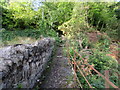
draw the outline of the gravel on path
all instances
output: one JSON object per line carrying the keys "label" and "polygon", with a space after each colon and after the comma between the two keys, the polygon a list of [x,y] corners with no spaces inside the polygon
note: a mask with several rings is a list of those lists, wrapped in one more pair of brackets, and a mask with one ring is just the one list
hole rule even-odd
{"label": "gravel on path", "polygon": [[47,73],[46,75],[45,73],[45,78],[42,82],[40,86],[40,88],[72,88],[76,87],[76,83],[74,79],[74,74],[72,68],[68,63],[67,57],[63,54],[63,48],[64,47],[61,46],[57,47],[57,49],[55,53],[51,63],[53,64],[50,65],[50,69]]}

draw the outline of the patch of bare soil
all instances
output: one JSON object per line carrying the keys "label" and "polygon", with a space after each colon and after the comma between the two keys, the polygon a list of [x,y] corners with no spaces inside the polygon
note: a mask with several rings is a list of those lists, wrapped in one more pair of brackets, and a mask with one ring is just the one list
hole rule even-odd
{"label": "patch of bare soil", "polygon": [[98,35],[99,36],[106,35],[104,32],[103,34],[98,31],[95,32],[91,32],[87,33],[89,40],[89,41],[93,42],[97,42],[99,39]]}
{"label": "patch of bare soil", "polygon": [[120,48],[119,47],[117,43],[112,43],[109,48],[110,48],[110,50],[111,54],[107,54],[107,56],[110,56],[118,61],[119,65],[120,63],[120,53],[119,55],[120,51],[116,49]]}

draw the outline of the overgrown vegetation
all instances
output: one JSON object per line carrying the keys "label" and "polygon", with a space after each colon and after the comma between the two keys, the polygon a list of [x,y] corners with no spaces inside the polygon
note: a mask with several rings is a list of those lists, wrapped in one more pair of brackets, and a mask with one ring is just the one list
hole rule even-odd
{"label": "overgrown vegetation", "polygon": [[35,42],[35,41],[44,37],[54,37],[55,38],[57,42],[59,42],[59,38],[56,32],[53,30],[52,29],[46,32],[38,29],[26,29],[24,30],[17,30],[13,31],[5,30],[1,30],[0,33],[2,37],[2,40],[1,47],[9,45],[18,44],[18,43],[21,44],[29,44]]}
{"label": "overgrown vegetation", "polygon": [[[73,46],[69,47],[69,48],[71,55],[75,55],[72,49],[73,47],[81,54],[83,58],[87,59],[90,64],[94,65],[95,69],[96,69],[103,74],[104,69],[105,70],[110,70],[114,72],[120,73],[118,69],[119,67],[118,60],[119,56],[116,54],[120,53],[118,51],[118,45],[120,45],[119,41],[120,39],[119,35],[120,33],[120,2],[83,2],[76,3],[74,2],[43,2],[39,8],[37,9],[39,10],[34,10],[33,3],[34,2],[11,2],[7,3],[6,0],[2,0],[0,3],[2,11],[2,28],[4,28],[0,31],[0,35],[2,38],[2,46],[7,45],[9,45],[19,43],[31,43],[40,38],[44,37],[48,37],[48,36],[56,38],[57,42],[61,42],[60,38],[58,36],[64,34],[64,36],[71,42],[68,44],[73,44]],[[91,74],[86,75],[91,84],[94,88],[104,88],[104,80],[97,75],[96,73],[92,72],[93,76],[89,75]],[[118,77],[112,73],[111,74],[110,79],[114,84],[118,86]],[[78,76],[81,82],[84,86],[85,88],[89,88],[85,81],[80,74],[81,73],[77,73]],[[77,58],[77,62],[81,60],[81,58]],[[21,40],[24,39],[24,42]]]}
{"label": "overgrown vegetation", "polygon": [[[105,80],[102,78],[96,73],[91,69],[89,68],[88,67],[86,62],[88,62],[91,65],[97,70],[104,75],[104,71],[106,70],[110,70],[110,81],[112,81],[115,85],[119,86],[119,80],[117,75],[116,74],[116,73],[120,73],[117,58],[116,58],[118,54],[113,53],[111,48],[111,44],[112,44],[111,40],[107,39],[109,38],[103,35],[101,36],[100,34],[98,40],[93,43],[92,41],[90,42],[88,38],[88,36],[87,36],[83,33],[76,35],[78,37],[71,38],[69,42],[70,42],[69,44],[69,48],[67,46],[67,51],[68,53],[68,48],[70,53],[74,58],[75,52],[74,53],[73,49],[78,52],[81,56],[82,54],[82,58],[81,57],[77,56],[76,57],[76,61],[80,68],[81,68],[82,72],[84,72],[85,76],[90,83],[93,87],[94,88],[105,88]],[[89,87],[82,75],[81,75],[79,71],[77,71],[77,75],[78,75],[80,81],[84,88],[89,88]],[[117,45],[116,47],[113,47],[116,52],[118,49]],[[84,59],[87,61],[83,63],[82,64],[80,63],[84,61],[82,59],[83,58]],[[73,62],[72,59],[73,58],[70,58],[71,62]]]}

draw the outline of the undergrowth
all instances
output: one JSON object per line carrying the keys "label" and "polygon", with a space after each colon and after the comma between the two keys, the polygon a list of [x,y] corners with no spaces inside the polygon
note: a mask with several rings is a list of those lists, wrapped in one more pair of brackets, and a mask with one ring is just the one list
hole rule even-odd
{"label": "undergrowth", "polygon": [[[112,56],[112,52],[111,51],[110,46],[112,43],[110,39],[109,40],[108,36],[104,36],[106,35],[99,36],[98,41],[94,42],[94,44],[91,40],[90,42],[89,39],[84,33],[81,33],[77,35],[69,40],[70,48],[69,46],[69,51],[72,56],[74,56],[74,52],[72,48],[77,51],[81,56],[82,54],[82,58],[84,58],[91,66],[92,64],[94,68],[104,75],[104,71],[106,70],[110,70],[110,76],[109,74],[110,80],[110,81],[114,83],[117,87],[119,84],[118,84],[119,82],[118,77],[116,73],[120,73],[117,59],[116,60],[115,56]],[[84,73],[86,77],[90,83],[93,87],[94,88],[105,88],[105,80],[99,76],[92,70],[90,70],[91,74],[90,73],[83,70]],[[77,72],[77,75],[84,88],[89,88],[89,87],[82,75],[81,76],[80,72]],[[78,64],[80,67],[82,69],[81,67],[84,66],[84,70],[85,68],[87,71],[87,66],[84,64],[82,64],[82,65],[78,63]],[[82,60],[81,58],[76,56],[76,62],[80,62]],[[116,51],[118,48],[117,46]],[[111,85],[110,87],[112,88]],[[70,59],[72,59],[71,57]]]}
{"label": "undergrowth", "polygon": [[41,38],[46,37],[54,37],[57,42],[60,42],[60,40],[57,34],[54,30],[47,30],[46,32],[42,30],[36,29],[38,30],[34,29],[36,30],[32,29],[27,29],[25,30],[14,30],[16,31],[2,30],[0,32],[1,37],[1,41],[0,45],[1,47],[9,45],[18,44],[27,44],[32,43]]}

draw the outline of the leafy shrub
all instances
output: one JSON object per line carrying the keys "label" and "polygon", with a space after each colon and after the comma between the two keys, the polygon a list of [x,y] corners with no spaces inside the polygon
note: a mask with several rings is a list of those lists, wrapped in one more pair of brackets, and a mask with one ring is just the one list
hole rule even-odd
{"label": "leafy shrub", "polygon": [[108,56],[105,55],[107,54],[102,52],[96,51],[93,53],[94,54],[89,56],[89,60],[92,65],[93,63],[95,67],[98,71],[102,72],[101,71],[112,69],[115,68],[113,69],[117,69],[118,65],[117,61]]}
{"label": "leafy shrub", "polygon": [[[114,10],[112,8],[108,8],[114,3],[110,3],[98,2],[100,3],[96,2],[97,3],[89,3],[88,6],[89,4],[88,15],[88,22],[94,26],[98,27],[96,28],[100,30],[103,28],[110,27],[113,28],[113,25],[114,27],[116,22],[117,24],[117,19],[116,19]],[[112,27],[111,26],[112,24]]]}
{"label": "leafy shrub", "polygon": [[33,10],[30,3],[22,2],[13,2],[11,3],[9,4],[11,5],[4,6],[2,7],[3,11],[2,9],[3,15],[2,13],[3,20],[2,24],[3,28],[5,28],[9,30],[9,29],[12,30],[16,28],[26,29],[27,28],[38,28],[39,24],[38,26],[38,20],[42,17],[38,17],[41,16],[38,14],[41,14]]}

